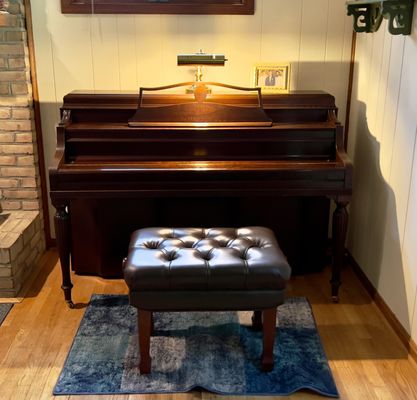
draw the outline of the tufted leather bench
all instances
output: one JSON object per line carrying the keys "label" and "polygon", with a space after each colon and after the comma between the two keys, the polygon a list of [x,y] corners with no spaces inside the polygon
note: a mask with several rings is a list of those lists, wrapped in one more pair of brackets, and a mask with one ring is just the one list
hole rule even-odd
{"label": "tufted leather bench", "polygon": [[276,307],[284,301],[284,292],[291,270],[271,230],[264,227],[245,227],[240,229],[230,228],[148,228],[135,231],[132,235],[129,247],[128,255],[124,262],[124,276],[129,289],[130,304],[138,308],[138,322],[140,357],[140,373],[150,373],[151,360],[149,355],[150,337],[152,329],[152,311],[209,311],[232,310],[254,310],[253,325],[257,328],[263,327],[263,341],[262,368],[267,371],[273,369],[273,346],[275,338]]}

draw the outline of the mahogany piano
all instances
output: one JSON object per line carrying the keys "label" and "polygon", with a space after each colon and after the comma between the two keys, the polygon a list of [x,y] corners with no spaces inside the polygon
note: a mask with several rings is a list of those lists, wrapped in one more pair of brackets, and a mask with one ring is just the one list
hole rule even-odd
{"label": "mahogany piano", "polygon": [[[72,92],[65,96],[57,129],[57,147],[54,162],[50,169],[50,197],[56,212],[54,220],[62,273],[65,300],[72,308],[70,269],[76,273],[115,277],[122,276],[122,261],[127,252],[130,233],[144,226],[228,226],[265,225],[273,229],[295,272],[303,272],[314,266],[322,267],[326,263],[329,199],[335,202],[332,225],[333,241],[331,291],[333,300],[337,302],[347,225],[347,206],[352,193],[352,165],[344,149],[343,127],[337,120],[337,110],[334,97],[324,92],[296,92],[285,94],[262,95],[261,99],[269,124],[249,124],[230,117],[225,124],[178,124],[178,115],[170,122],[170,107],[195,101],[189,95],[152,93],[141,95],[142,124],[132,119],[138,109],[139,97],[137,93]],[[251,109],[256,102],[256,94],[213,94],[204,101],[224,106],[223,110]]]}

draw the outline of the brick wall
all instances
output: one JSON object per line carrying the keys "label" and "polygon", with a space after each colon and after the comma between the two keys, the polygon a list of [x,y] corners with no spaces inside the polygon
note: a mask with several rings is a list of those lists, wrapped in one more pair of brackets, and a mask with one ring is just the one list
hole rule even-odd
{"label": "brick wall", "polygon": [[41,199],[35,129],[34,128],[30,77],[30,67],[28,57],[27,36],[25,26],[23,0],[11,0],[8,9],[9,14],[0,14],[0,200],[3,210],[41,210]]}
{"label": "brick wall", "polygon": [[18,296],[26,281],[32,274],[36,274],[38,262],[45,249],[44,225],[35,127],[34,120],[32,90],[28,53],[27,34],[25,26],[25,13],[23,0],[11,0],[6,13],[0,13],[0,203],[3,211],[0,215],[0,297],[11,297]]}

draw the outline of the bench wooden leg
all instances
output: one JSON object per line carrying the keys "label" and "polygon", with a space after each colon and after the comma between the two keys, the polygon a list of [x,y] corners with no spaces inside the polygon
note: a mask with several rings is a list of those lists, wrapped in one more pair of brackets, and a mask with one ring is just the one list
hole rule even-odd
{"label": "bench wooden leg", "polygon": [[139,340],[140,356],[140,360],[139,369],[141,374],[149,374],[151,370],[151,360],[149,352],[150,348],[150,339],[152,327],[152,312],[138,309],[138,332]]}
{"label": "bench wooden leg", "polygon": [[267,372],[272,370],[274,366],[273,350],[275,338],[276,326],[276,316],[277,312],[276,307],[268,309],[262,311],[263,319],[263,351],[261,361],[263,371]]}

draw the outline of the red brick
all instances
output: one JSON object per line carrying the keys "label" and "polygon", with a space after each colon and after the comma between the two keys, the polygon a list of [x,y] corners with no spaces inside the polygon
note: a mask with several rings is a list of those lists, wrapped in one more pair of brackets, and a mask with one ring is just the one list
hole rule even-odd
{"label": "red brick", "polygon": [[27,107],[32,105],[32,98],[29,96],[17,96],[13,97],[7,96],[0,96],[0,106],[22,107]]}
{"label": "red brick", "polygon": [[2,167],[0,173],[1,171],[1,176],[6,177],[35,177],[37,173],[37,167],[36,169],[34,165],[33,167]]}
{"label": "red brick", "polygon": [[10,93],[10,87],[9,83],[6,83],[0,82],[0,95],[9,95]]}
{"label": "red brick", "polygon": [[16,81],[22,81],[26,82],[27,81],[27,77],[26,72],[22,71],[1,71],[0,74],[0,80],[4,82],[9,81],[9,82]]}
{"label": "red brick", "polygon": [[9,70],[18,69],[22,69],[26,67],[25,59],[23,57],[20,57],[16,58],[9,58],[8,61],[8,66]]}
{"label": "red brick", "polygon": [[17,108],[19,109],[14,108],[13,110],[12,108],[12,118],[15,119],[31,119],[32,117],[32,110],[29,108]]}
{"label": "red brick", "polygon": [[40,208],[39,202],[35,201],[22,201],[22,209],[25,210],[39,210]]}
{"label": "red brick", "polygon": [[0,143],[14,143],[15,135],[12,133],[0,133]]}
{"label": "red brick", "polygon": [[30,188],[35,188],[37,187],[37,183],[36,178],[22,178],[20,182],[21,187]]}
{"label": "red brick", "polygon": [[25,41],[26,39],[26,32],[22,31],[7,31],[5,36],[7,37],[5,38],[7,42],[14,42]]}
{"label": "red brick", "polygon": [[31,131],[32,129],[32,121],[28,120],[24,120],[20,121],[6,121],[2,122],[1,129],[1,130],[6,131]]}
{"label": "red brick", "polygon": [[0,165],[15,165],[16,163],[16,157],[14,156],[7,156],[1,155],[0,158]]}
{"label": "red brick", "polygon": [[5,154],[16,154],[29,155],[33,154],[33,145],[31,144],[2,144],[4,145],[0,145],[0,151]]}
{"label": "red brick", "polygon": [[11,83],[11,90],[12,94],[19,95],[26,94],[29,92],[27,83]]}
{"label": "red brick", "polygon": [[16,140],[15,138],[16,143],[32,143],[34,140],[33,134],[31,133],[16,133]]}
{"label": "red brick", "polygon": [[11,109],[9,108],[0,108],[0,119],[8,119],[10,118],[12,113],[11,114]]}
{"label": "red brick", "polygon": [[18,43],[20,44],[0,44],[0,53],[1,55],[5,55],[9,54],[11,55],[20,54],[24,54],[25,52],[25,48],[23,43]]}
{"label": "red brick", "polygon": [[3,194],[4,198],[9,199],[35,199],[39,197],[37,191],[35,190],[3,190]]}
{"label": "red brick", "polygon": [[17,165],[19,166],[23,166],[34,165],[35,162],[34,157],[35,156],[18,156],[17,159]]}
{"label": "red brick", "polygon": [[0,188],[17,188],[18,186],[18,180],[16,179],[10,179],[0,178]]}
{"label": "red brick", "polygon": [[[7,14],[0,14],[0,27],[14,27],[19,26],[20,22],[19,18],[15,15]],[[10,5],[9,8],[10,10]]]}
{"label": "red brick", "polygon": [[22,208],[22,205],[20,201],[10,201],[4,200],[6,201],[2,201],[1,203],[3,210],[18,210]]}

